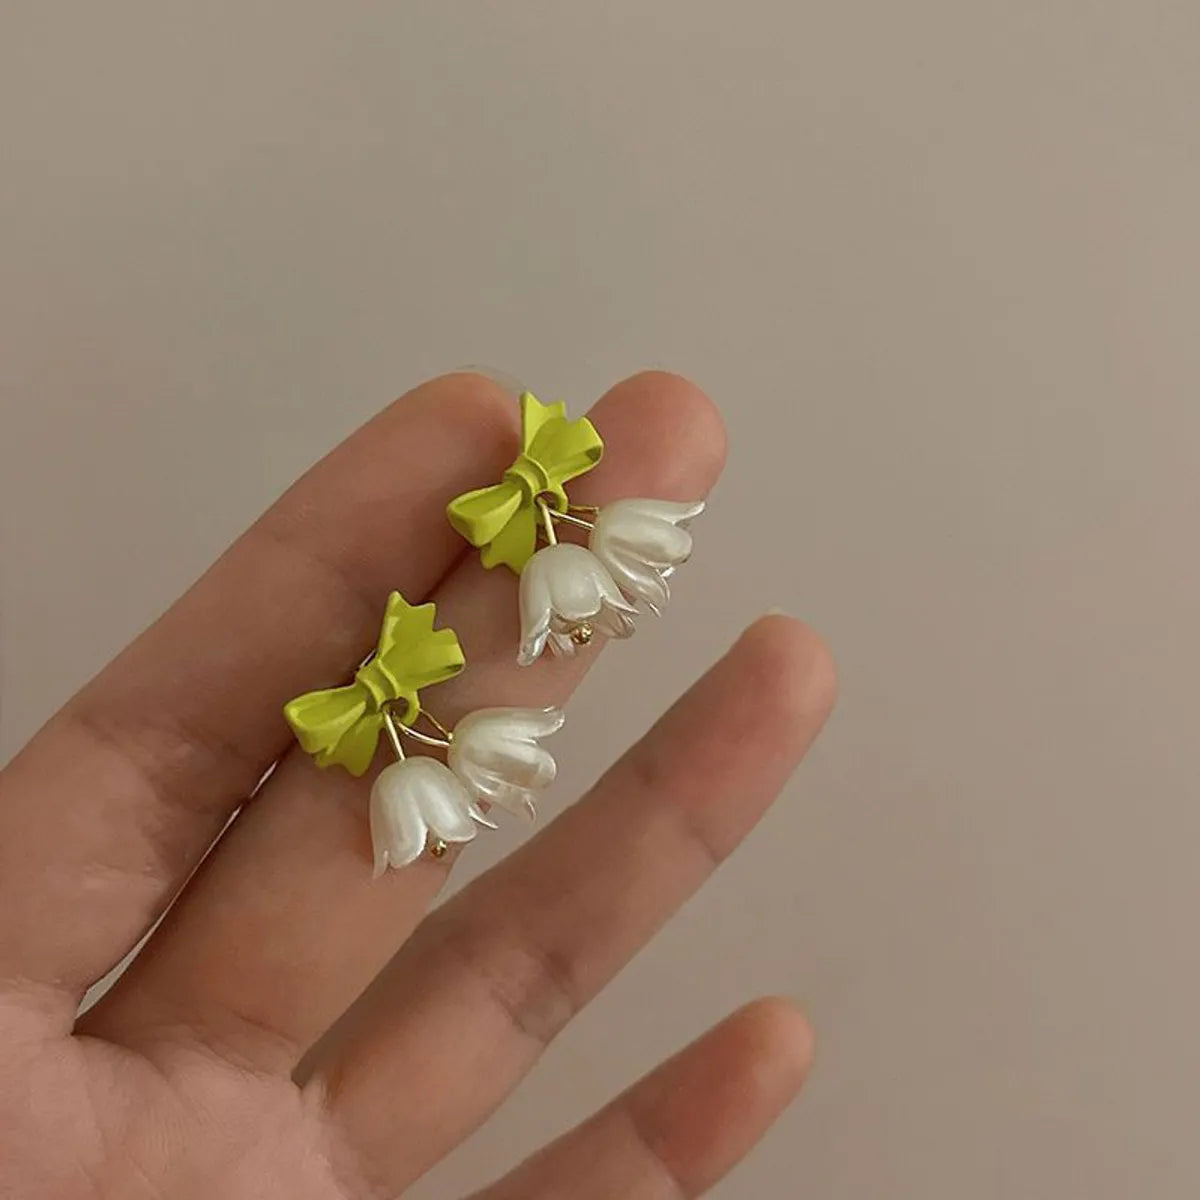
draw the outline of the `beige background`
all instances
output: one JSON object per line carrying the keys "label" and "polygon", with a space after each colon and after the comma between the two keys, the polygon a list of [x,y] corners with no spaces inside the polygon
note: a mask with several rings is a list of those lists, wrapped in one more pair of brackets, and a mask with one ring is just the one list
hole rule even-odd
{"label": "beige background", "polygon": [[304,466],[411,381],[465,362],[492,363],[580,406],[625,372],[658,363],[692,375],[722,402],[734,455],[670,617],[606,663],[578,698],[564,746],[564,800],[629,740],[764,606],[782,605],[819,625],[839,653],[845,697],[828,735],[764,827],[663,937],[569,1033],[506,1114],[416,1194],[447,1197],[495,1172],[752,993],[783,990],[804,1000],[820,1032],[820,1062],[805,1098],[721,1197],[973,1199],[1195,1197],[1200,819],[1197,782],[1200,447],[1200,9],[1188,0],[1120,2],[507,3],[5,0],[0,10],[3,751],[10,752],[58,702],[153,615]]}

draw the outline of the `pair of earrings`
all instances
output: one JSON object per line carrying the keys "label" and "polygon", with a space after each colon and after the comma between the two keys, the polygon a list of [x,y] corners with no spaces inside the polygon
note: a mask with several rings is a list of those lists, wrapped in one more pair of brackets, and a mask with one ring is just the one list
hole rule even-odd
{"label": "pair of earrings", "polygon": [[[434,629],[435,605],[412,606],[398,593],[391,593],[377,647],[347,685],[308,693],[288,703],[283,711],[301,746],[322,767],[341,766],[357,777],[367,773],[385,736],[397,760],[380,772],[371,793],[370,820],[376,876],[413,862],[426,852],[443,858],[451,844],[472,841],[479,827],[497,828],[487,814],[493,807],[534,820],[534,795],[554,780],[557,764],[540,742],[563,726],[562,709],[488,708],[472,712],[450,730],[421,704],[420,691],[460,674],[466,660],[453,629]],[[704,504],[626,498],[600,508],[571,504],[564,486],[597,465],[604,444],[588,419],[568,420],[563,403],[544,405],[528,392],[521,394],[522,450],[499,483],[459,495],[446,508],[450,524],[480,552],[484,567],[506,566],[519,576],[520,666],[530,666],[546,650],[567,656],[599,636],[630,637],[641,607],[659,614],[670,598],[668,579],[692,552],[688,523],[703,511]],[[406,742],[443,753],[445,762],[428,754],[406,754]]]}

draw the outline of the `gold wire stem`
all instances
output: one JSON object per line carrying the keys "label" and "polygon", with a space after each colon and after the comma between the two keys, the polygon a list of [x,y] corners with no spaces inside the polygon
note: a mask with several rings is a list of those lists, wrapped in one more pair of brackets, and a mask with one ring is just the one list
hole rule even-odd
{"label": "gold wire stem", "polygon": [[404,726],[398,726],[390,709],[384,708],[383,713],[385,730],[398,761],[404,762],[406,757],[399,730]]}
{"label": "gold wire stem", "polygon": [[399,729],[402,734],[423,745],[441,749],[449,749],[450,739],[431,736],[409,726],[400,725]]}
{"label": "gold wire stem", "polygon": [[419,708],[420,715],[423,715],[448,741],[452,739],[452,733],[433,713],[423,708]]}
{"label": "gold wire stem", "polygon": [[568,504],[568,511],[572,513],[580,513],[595,516],[600,512],[600,507],[593,505]]}
{"label": "gold wire stem", "polygon": [[539,498],[537,502],[542,516],[544,531],[549,545],[557,545],[558,540],[553,521],[553,511],[544,499]]}
{"label": "gold wire stem", "polygon": [[569,511],[565,512],[552,510],[548,510],[553,520],[557,521],[561,521],[570,525],[590,531],[595,527],[593,522],[576,515]]}

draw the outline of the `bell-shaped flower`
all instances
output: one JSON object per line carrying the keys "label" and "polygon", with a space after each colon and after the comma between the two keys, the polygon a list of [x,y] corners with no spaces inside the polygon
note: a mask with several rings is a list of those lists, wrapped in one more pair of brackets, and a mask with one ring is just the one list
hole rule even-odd
{"label": "bell-shaped flower", "polygon": [[423,853],[430,838],[436,843],[461,843],[471,841],[476,835],[471,798],[460,779],[444,764],[428,756],[414,756],[388,766],[379,774],[372,791],[370,805],[370,824],[374,853],[374,872],[377,879],[388,867],[400,868],[416,860]]}
{"label": "bell-shaped flower", "polygon": [[537,741],[561,729],[566,716],[559,708],[531,709],[502,707],[478,710],[465,717],[454,729],[447,758],[449,767],[466,786],[474,800],[498,806],[511,813],[534,819],[536,815],[533,793],[548,786],[556,776],[556,761]]}
{"label": "bell-shaped flower", "polygon": [[572,655],[576,647],[588,644],[596,633],[609,637],[628,637],[633,633],[636,607],[627,600],[604,566],[594,554],[580,545],[564,542],[544,547],[535,553],[524,566],[520,580],[521,645],[517,663],[528,666],[541,655],[548,641],[555,654]]}
{"label": "bell-shaped flower", "polygon": [[601,508],[596,517],[589,541],[591,551],[603,564],[610,576],[627,596],[643,603],[653,612],[659,613],[670,600],[668,577],[691,556],[693,540],[687,526],[705,507],[703,502],[682,503],[649,499],[622,499]]}

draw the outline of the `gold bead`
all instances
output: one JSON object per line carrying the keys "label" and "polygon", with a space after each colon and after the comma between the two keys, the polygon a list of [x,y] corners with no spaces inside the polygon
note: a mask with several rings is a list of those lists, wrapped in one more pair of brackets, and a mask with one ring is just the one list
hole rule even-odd
{"label": "gold bead", "polygon": [[584,622],[572,628],[569,635],[572,642],[577,646],[586,646],[593,640],[594,634],[594,628],[590,623]]}
{"label": "gold bead", "polygon": [[433,842],[429,847],[429,851],[432,857],[439,860],[445,857],[448,850],[448,846],[446,842],[439,839]]}

